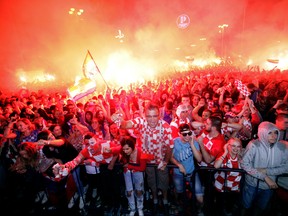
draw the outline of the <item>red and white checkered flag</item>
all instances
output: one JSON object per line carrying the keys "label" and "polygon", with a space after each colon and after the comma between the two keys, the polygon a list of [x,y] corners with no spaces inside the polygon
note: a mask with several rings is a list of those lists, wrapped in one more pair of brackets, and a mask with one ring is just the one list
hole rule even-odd
{"label": "red and white checkered flag", "polygon": [[250,95],[250,92],[248,91],[248,87],[239,80],[235,80],[235,82],[234,82],[237,88],[240,92],[240,94],[241,92],[244,97],[245,95],[245,97]]}

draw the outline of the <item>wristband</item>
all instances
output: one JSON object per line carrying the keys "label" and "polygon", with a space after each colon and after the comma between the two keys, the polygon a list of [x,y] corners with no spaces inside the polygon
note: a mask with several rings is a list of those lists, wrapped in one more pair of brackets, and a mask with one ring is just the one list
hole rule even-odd
{"label": "wristband", "polygon": [[222,155],[220,158],[223,160],[226,158]]}

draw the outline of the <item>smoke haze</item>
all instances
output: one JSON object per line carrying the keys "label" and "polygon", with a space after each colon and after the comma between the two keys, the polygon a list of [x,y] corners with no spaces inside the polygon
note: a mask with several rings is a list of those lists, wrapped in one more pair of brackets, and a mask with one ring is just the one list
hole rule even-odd
{"label": "smoke haze", "polygon": [[[173,0],[51,0],[47,1],[31,0],[0,0],[0,12],[2,16],[0,23],[1,32],[0,39],[0,59],[1,89],[13,90],[22,86],[18,76],[24,75],[31,77],[36,75],[49,73],[56,77],[55,81],[60,85],[69,85],[74,81],[76,76],[82,76],[82,66],[87,50],[91,52],[102,74],[108,79],[121,70],[123,62],[130,64],[135,74],[141,76],[146,73],[149,67],[162,71],[169,68],[169,63],[173,60],[185,61],[186,55],[195,58],[211,55],[220,56],[224,54],[234,59],[242,55],[242,62],[252,57],[254,64],[260,64],[268,58],[274,58],[280,55],[288,54],[287,36],[288,30],[288,0],[282,0]],[[188,28],[182,29],[177,27],[177,18],[184,13],[191,19]],[[85,10],[81,16],[67,14],[71,8]],[[218,26],[226,23],[230,26],[225,29],[225,34],[220,35]],[[117,37],[119,29],[124,34],[123,43]],[[111,62],[113,58],[118,59],[117,63]],[[112,63],[116,67],[109,71]],[[204,37],[207,40],[199,40]],[[119,71],[114,70],[119,67]]]}

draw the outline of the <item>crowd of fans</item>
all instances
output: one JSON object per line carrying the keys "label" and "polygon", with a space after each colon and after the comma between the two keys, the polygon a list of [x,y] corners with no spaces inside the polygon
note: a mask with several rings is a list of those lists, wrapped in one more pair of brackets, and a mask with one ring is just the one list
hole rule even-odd
{"label": "crowd of fans", "polygon": [[[143,84],[132,84],[126,88],[113,89],[107,88],[104,94],[97,93],[91,94],[76,102],[65,93],[31,92],[26,89],[7,96],[3,91],[0,96],[0,127],[1,145],[0,180],[1,203],[6,203],[11,212],[35,214],[35,203],[39,203],[48,210],[63,210],[75,208],[77,201],[77,209],[84,209],[90,206],[101,210],[103,215],[109,210],[116,216],[125,207],[129,215],[160,214],[173,215],[260,215],[276,209],[279,216],[287,213],[287,199],[288,147],[286,134],[288,126],[288,86],[287,71],[274,70],[266,71],[252,68],[245,70],[221,66],[176,73],[155,81],[148,81]],[[213,181],[208,180],[208,172],[194,172],[201,167],[215,168]],[[215,190],[213,194],[216,199],[216,211],[211,214],[209,210],[212,197],[211,192],[207,195],[212,186]],[[273,194],[277,194],[278,205],[272,208],[271,203]],[[242,169],[243,172],[225,172],[219,168]],[[196,209],[188,208],[194,195]],[[239,187],[245,176],[244,187]],[[149,197],[152,205],[145,204]],[[190,188],[190,195],[186,193],[186,188]]]}

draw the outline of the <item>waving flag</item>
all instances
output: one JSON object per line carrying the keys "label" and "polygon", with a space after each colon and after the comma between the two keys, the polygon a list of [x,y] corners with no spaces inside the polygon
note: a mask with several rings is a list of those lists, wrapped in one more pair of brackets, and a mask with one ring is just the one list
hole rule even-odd
{"label": "waving flag", "polygon": [[83,63],[82,69],[85,77],[92,80],[95,80],[97,73],[101,73],[100,72],[91,54],[88,49],[85,59]]}
{"label": "waving flag", "polygon": [[79,100],[84,97],[92,93],[96,90],[96,82],[93,80],[86,78],[82,78],[76,83],[72,86],[70,86],[67,90],[71,98],[75,101]]}
{"label": "waving flag", "polygon": [[75,101],[76,101],[92,93],[96,90],[96,76],[99,72],[101,76],[101,74],[95,62],[92,57],[91,52],[90,54],[89,49],[84,60],[82,68],[84,76],[83,78],[82,78],[73,84],[75,85],[70,86],[67,90],[71,98]]}
{"label": "waving flag", "polygon": [[101,76],[103,80],[107,86],[109,89],[109,87],[106,81],[102,75],[93,58],[91,54],[88,50],[82,66],[83,72],[85,77],[92,80],[96,80],[96,76],[98,72]]}
{"label": "waving flag", "polygon": [[239,80],[235,80],[235,84],[237,88],[240,92],[240,94],[241,92],[244,97],[245,95],[245,97],[250,95],[250,93],[246,85],[244,84]]}

